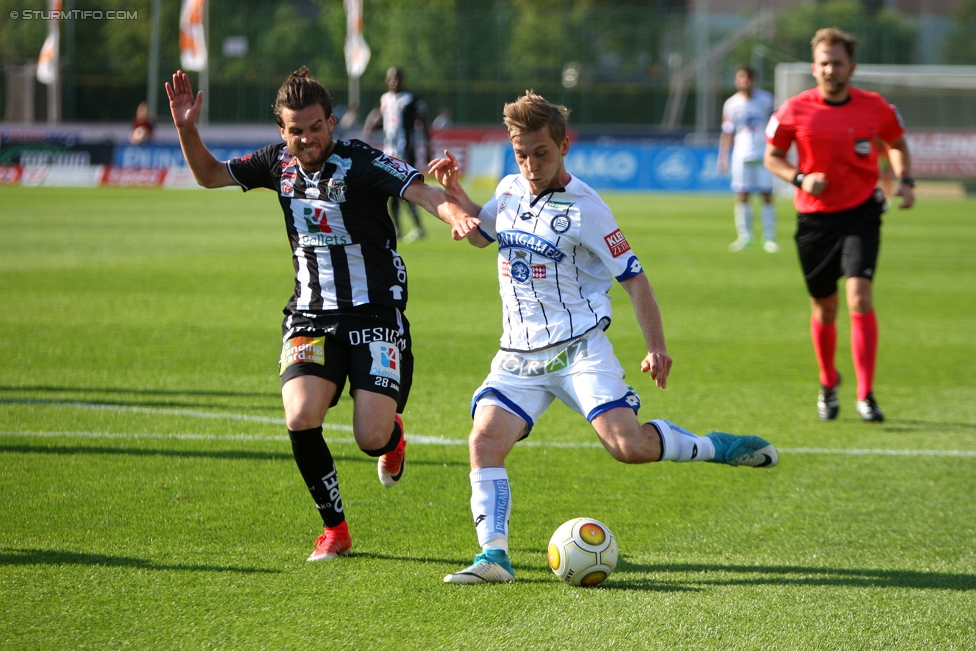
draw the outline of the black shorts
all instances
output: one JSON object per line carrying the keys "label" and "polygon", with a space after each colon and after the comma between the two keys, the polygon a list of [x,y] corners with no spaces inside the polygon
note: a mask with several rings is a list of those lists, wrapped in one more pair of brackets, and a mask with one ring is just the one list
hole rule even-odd
{"label": "black shorts", "polygon": [[825,298],[837,292],[837,281],[843,276],[873,279],[875,272],[880,243],[881,216],[885,209],[884,199],[879,190],[863,204],[850,209],[833,213],[798,213],[796,239],[801,264],[810,297]]}
{"label": "black shorts", "polygon": [[339,313],[320,314],[285,310],[286,317],[282,325],[283,346],[279,363],[279,373],[282,386],[292,378],[305,375],[314,375],[334,382],[338,389],[330,407],[338,403],[348,377],[351,392],[358,389],[390,396],[397,401],[397,412],[401,413],[405,407],[411,386],[414,362],[412,354],[409,324],[405,316],[396,308],[368,305],[349,309]]}

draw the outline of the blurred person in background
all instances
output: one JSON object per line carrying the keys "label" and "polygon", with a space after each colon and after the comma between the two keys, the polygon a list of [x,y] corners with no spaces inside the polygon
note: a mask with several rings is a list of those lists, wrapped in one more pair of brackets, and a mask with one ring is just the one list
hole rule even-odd
{"label": "blurred person in background", "polygon": [[722,132],[719,145],[718,168],[723,175],[729,168],[729,155],[731,149],[731,187],[735,194],[734,221],[738,238],[728,246],[730,251],[737,252],[754,245],[752,209],[750,203],[750,193],[760,193],[763,199],[761,211],[762,231],[762,244],[765,251],[772,253],[779,251],[779,247],[775,240],[775,207],[772,201],[773,180],[770,172],[763,165],[765,146],[764,129],[773,110],[774,102],[772,94],[755,86],[755,73],[752,68],[743,66],[736,70],[735,85],[737,92],[724,103],[722,118]]}
{"label": "blurred person in background", "polygon": [[[820,420],[837,419],[841,378],[835,367],[836,329],[839,278],[845,277],[846,298],[851,322],[851,347],[857,381],[856,412],[864,422],[882,422],[885,418],[873,394],[878,340],[878,325],[873,302],[873,286],[880,244],[881,218],[887,207],[879,182],[878,140],[884,144],[891,169],[900,184],[894,194],[902,198],[900,209],[911,208],[915,200],[910,155],[900,114],[881,95],[851,87],[857,39],[835,27],[818,30],[811,42],[813,57],[812,72],[818,86],[788,99],[771,117],[766,131],[765,165],[777,176],[796,185],[794,204],[798,213],[796,241],[811,303],[811,334],[821,379],[817,405]],[[787,153],[794,142],[798,150],[798,167],[787,161]]]}

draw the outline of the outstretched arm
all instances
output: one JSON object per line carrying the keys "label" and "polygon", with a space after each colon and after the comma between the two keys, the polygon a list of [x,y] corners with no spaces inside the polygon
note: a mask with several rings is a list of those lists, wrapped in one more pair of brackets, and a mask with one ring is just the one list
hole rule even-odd
{"label": "outstretched arm", "polygon": [[661,313],[653,290],[645,274],[641,273],[622,282],[621,285],[630,297],[639,326],[645,339],[647,354],[641,363],[641,372],[650,372],[650,377],[658,387],[664,388],[673,362],[666,349]]}
{"label": "outstretched arm", "polygon": [[472,201],[468,196],[459,181],[459,165],[456,157],[447,150],[444,150],[445,158],[438,158],[431,161],[429,165],[429,171],[444,188],[449,195],[454,198],[465,211],[473,215],[478,215],[482,207]]}
{"label": "outstretched arm", "polygon": [[466,212],[455,199],[442,189],[429,186],[417,177],[402,194],[405,199],[422,207],[442,221],[452,226],[452,237],[456,240],[460,240],[466,237],[470,238],[472,232],[477,233],[477,226],[481,223],[478,218]]}
{"label": "outstretched arm", "polygon": [[165,84],[174,123],[176,127],[184,156],[197,183],[205,188],[213,188],[236,185],[225,164],[214,157],[201,139],[195,123],[199,115],[203,99],[203,92],[199,91],[194,98],[188,75],[180,70],[173,75],[172,81]]}

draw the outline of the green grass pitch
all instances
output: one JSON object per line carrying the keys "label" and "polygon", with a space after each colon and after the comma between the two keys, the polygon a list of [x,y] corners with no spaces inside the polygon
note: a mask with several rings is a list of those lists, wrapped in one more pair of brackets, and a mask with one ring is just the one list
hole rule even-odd
{"label": "green grass pitch", "polygon": [[[854,413],[854,382],[846,310],[839,318],[838,365],[846,378],[839,421],[824,424],[816,418],[817,373],[808,332],[809,308],[791,239],[793,213],[787,201],[779,204],[782,253],[726,252],[733,237],[731,197],[607,194],[607,198],[658,294],[674,366],[667,390],[656,390],[639,372],[642,344],[626,294],[614,287],[615,319],[608,335],[643,400],[642,418],[666,417],[704,435],[711,429],[762,435],[781,448],[780,466],[768,471],[703,464],[619,465],[600,447],[585,420],[557,404],[511,454],[513,585],[465,587],[442,584],[442,576],[469,563],[477,549],[470,513],[466,440],[470,397],[486,373],[501,330],[493,253],[450,241],[446,228],[427,215],[431,236],[401,249],[411,276],[411,320],[418,367],[405,421],[410,440],[406,475],[398,488],[383,489],[371,460],[350,441],[351,402],[346,396],[326,419],[355,545],[351,557],[317,565],[304,562],[321,525],[291,457],[282,418],[276,371],[282,309],[292,288],[291,267],[280,211],[272,193],[0,188],[0,649],[756,649],[973,649],[976,638],[976,201],[921,200],[915,210],[887,212],[875,294],[881,330],[876,395],[889,420],[879,426],[863,425]],[[559,583],[546,566],[545,544],[559,523],[581,515],[607,523],[619,539],[622,560],[603,587],[579,590]]]}

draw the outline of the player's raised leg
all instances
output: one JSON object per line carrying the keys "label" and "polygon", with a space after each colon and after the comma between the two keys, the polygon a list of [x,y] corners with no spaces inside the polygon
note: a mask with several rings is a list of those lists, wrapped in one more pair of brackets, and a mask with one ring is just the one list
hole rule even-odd
{"label": "player's raised leg", "polygon": [[322,423],[337,389],[335,383],[317,376],[303,375],[288,380],[282,387],[282,396],[289,435],[295,460],[309,492],[323,520],[324,530],[315,543],[315,548],[307,561],[331,560],[350,551],[352,543],[345,517],[334,460],[322,434]]}
{"label": "player's raised leg", "polygon": [[482,552],[476,555],[472,564],[464,569],[446,576],[443,582],[465,584],[512,582],[516,578],[508,554],[508,532],[512,497],[504,462],[505,458],[514,445],[526,432],[527,424],[522,418],[496,405],[479,403],[475,413],[474,425],[468,440],[472,469],[469,476],[471,483],[471,509]]}
{"label": "player's raised leg", "polygon": [[593,427],[604,445],[614,458],[625,463],[644,463],[657,461],[693,462],[698,460],[735,466],[772,467],[778,463],[778,455],[774,447],[767,441],[757,436],[742,436],[717,432],[701,437],[666,420],[658,419],[640,425],[633,411],[626,408],[615,408],[602,413],[592,420]]}

